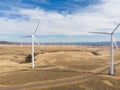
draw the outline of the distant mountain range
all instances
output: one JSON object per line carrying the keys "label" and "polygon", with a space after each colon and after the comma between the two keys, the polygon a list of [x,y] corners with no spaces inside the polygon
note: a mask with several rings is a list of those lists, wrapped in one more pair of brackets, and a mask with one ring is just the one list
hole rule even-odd
{"label": "distant mountain range", "polygon": [[[44,43],[42,44],[51,45],[85,45],[98,46],[109,46],[110,44],[110,42],[106,41],[108,42],[69,42],[71,43],[66,42],[62,43],[64,42],[60,42],[52,43],[53,42],[49,43]],[[0,44],[15,45],[22,45],[20,44],[25,45],[30,45],[32,43],[28,42],[30,43],[26,42],[22,43],[18,42],[12,42],[4,41],[0,41]],[[117,41],[117,43],[120,47],[120,41]]]}

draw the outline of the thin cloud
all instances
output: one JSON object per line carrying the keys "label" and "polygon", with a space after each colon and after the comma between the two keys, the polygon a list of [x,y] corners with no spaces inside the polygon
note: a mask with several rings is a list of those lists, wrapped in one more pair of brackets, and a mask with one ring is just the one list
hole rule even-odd
{"label": "thin cloud", "polygon": [[[61,13],[53,11],[47,11],[38,7],[30,9],[17,7],[17,9],[16,9],[12,8],[12,11],[5,11],[4,13],[8,14],[8,15],[12,13],[13,14],[17,14],[23,16],[19,18],[17,18],[13,20],[9,18],[6,17],[2,18],[1,16],[0,21],[0,32],[6,34],[10,33],[10,34],[14,33],[15,34],[32,34],[32,33],[34,30],[38,21],[40,21],[40,26],[38,31],[37,34],[46,35],[44,34],[56,35],[60,34],[67,35],[88,35],[90,31],[102,31],[111,32],[114,28],[119,22],[120,18],[119,14],[120,10],[118,9],[120,5],[120,4],[119,0],[114,0],[116,1],[110,0],[103,0],[103,3],[98,4],[96,5],[92,5],[83,9],[79,9],[75,12],[71,14],[65,12]],[[23,18],[22,17],[27,17],[29,19],[27,20]],[[16,11],[17,10],[17,13]]]}

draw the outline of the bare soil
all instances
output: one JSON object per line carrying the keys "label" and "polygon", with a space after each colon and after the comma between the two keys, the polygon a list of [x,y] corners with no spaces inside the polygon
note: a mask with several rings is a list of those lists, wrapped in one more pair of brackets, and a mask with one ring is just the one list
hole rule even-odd
{"label": "bare soil", "polygon": [[[35,48],[35,53],[38,53],[35,57],[35,69],[31,69],[31,63],[24,63],[25,59],[27,55],[31,54],[31,46],[27,45],[20,46],[18,45],[0,45],[0,90],[19,90],[17,89],[10,89],[6,87],[17,87],[23,85],[21,90],[97,90],[119,90],[120,88],[119,84],[120,82],[120,55],[115,49],[115,63],[114,61],[115,67],[115,75],[110,77],[109,72],[109,64],[110,54],[109,47],[103,46],[94,47],[92,46],[85,46],[65,45],[45,45],[44,48],[44,55],[41,51],[41,48],[37,46]],[[43,83],[53,81],[57,83],[59,82],[56,80],[61,80],[61,79],[65,80],[68,78],[73,78],[77,76],[78,76],[83,79],[79,80],[76,80],[77,82],[71,80],[68,82],[58,85],[60,84],[54,84],[51,86],[49,85],[45,87],[39,87],[39,85],[30,89],[31,88],[25,88],[24,89],[25,85],[30,84],[31,86],[29,87],[32,87],[32,83],[34,84],[39,82]],[[8,89],[3,89],[3,86],[7,88]],[[85,77],[87,76],[91,75],[90,76],[92,77]]]}

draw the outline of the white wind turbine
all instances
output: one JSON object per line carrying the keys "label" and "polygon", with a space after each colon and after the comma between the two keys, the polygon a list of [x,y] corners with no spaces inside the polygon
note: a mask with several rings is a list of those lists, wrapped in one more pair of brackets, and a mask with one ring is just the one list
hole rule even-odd
{"label": "white wind turbine", "polygon": [[114,47],[113,49],[114,45],[115,45],[115,46],[119,52],[120,54],[120,51],[116,42],[114,38],[114,34],[116,30],[117,30],[120,25],[119,23],[116,28],[110,33],[106,32],[90,32],[90,33],[103,34],[110,35],[111,37],[111,41],[110,54],[110,75],[114,75]]}
{"label": "white wind turbine", "polygon": [[31,35],[29,35],[21,38],[31,38],[32,44],[32,68],[34,68],[35,67],[34,62],[34,43],[35,45],[34,41],[36,40],[38,44],[39,45],[40,45],[39,41],[35,36],[36,33],[38,29],[40,23],[38,23],[36,28],[33,34]]}

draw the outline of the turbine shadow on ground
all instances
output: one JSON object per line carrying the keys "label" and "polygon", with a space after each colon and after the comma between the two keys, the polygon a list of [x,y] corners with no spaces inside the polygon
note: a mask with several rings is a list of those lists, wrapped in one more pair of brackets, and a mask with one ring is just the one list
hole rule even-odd
{"label": "turbine shadow on ground", "polygon": [[[109,69],[110,67],[109,66],[103,69],[96,73],[88,71],[80,71],[76,70],[62,69],[61,70],[59,69],[54,70],[56,69],[46,69],[44,68],[49,68],[53,67],[53,68],[59,65],[47,65],[45,66],[36,66],[37,71],[38,70],[47,71],[51,71],[64,72],[73,72],[86,73],[95,75],[102,74],[100,75],[106,74],[103,72],[108,71],[108,75],[109,73]],[[115,66],[115,67],[119,65],[120,65],[120,62],[117,63],[113,65]]]}
{"label": "turbine shadow on ground", "polygon": [[[70,79],[60,80],[58,78],[58,81],[51,82],[47,81],[49,82],[38,83],[30,85],[23,86],[11,87],[0,87],[1,90],[17,90],[25,88],[23,89],[27,88],[26,89],[37,87],[40,86],[44,86],[49,85],[49,86],[57,84],[58,85],[62,83],[71,83],[79,81],[83,81],[89,79],[90,79],[98,75],[102,75],[101,74],[103,75],[103,72],[107,71],[108,69],[109,71],[109,67],[105,68],[96,73],[90,72],[80,72],[82,73],[86,73],[88,74],[82,77],[68,78]],[[63,70],[63,72],[77,72],[79,71],[75,71]],[[120,61],[119,63],[115,64],[115,66],[116,66],[120,65]],[[61,71],[59,70],[48,70],[51,71]],[[47,67],[49,66],[44,66]]]}

